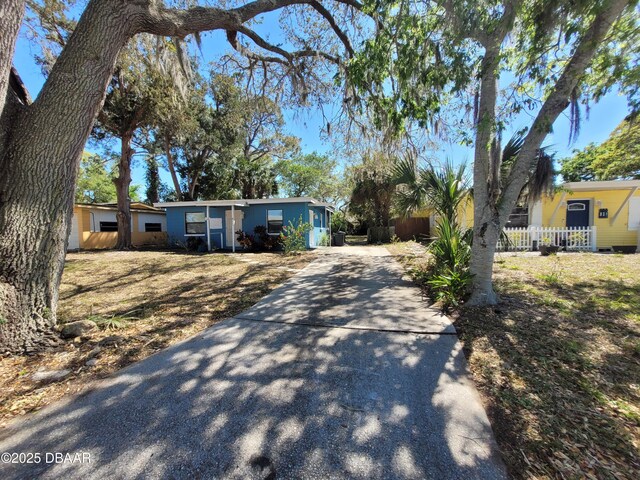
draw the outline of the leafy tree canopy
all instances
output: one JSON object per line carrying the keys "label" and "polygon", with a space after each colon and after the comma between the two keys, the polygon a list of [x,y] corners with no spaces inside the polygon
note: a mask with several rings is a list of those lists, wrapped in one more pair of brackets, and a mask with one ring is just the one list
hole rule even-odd
{"label": "leafy tree canopy", "polygon": [[573,156],[561,160],[561,173],[565,181],[571,182],[597,180],[636,179],[640,179],[640,123],[636,120],[629,117],[622,122],[611,134],[607,140],[599,145],[592,143],[581,150],[573,150]]}
{"label": "leafy tree canopy", "polygon": [[[116,201],[116,190],[113,180],[114,176],[113,167],[113,160],[105,159],[98,155],[85,152],[82,159],[80,166],[75,197],[75,203],[112,203]],[[129,190],[131,201],[139,201],[139,185],[132,185]]]}
{"label": "leafy tree canopy", "polygon": [[339,194],[339,180],[335,171],[338,162],[328,156],[314,153],[298,155],[290,159],[280,161],[277,166],[283,190],[289,197],[301,197],[306,196],[315,198],[322,201],[333,201]]}
{"label": "leafy tree canopy", "polygon": [[355,217],[361,224],[378,227],[389,227],[393,202],[397,184],[394,173],[395,159],[387,154],[380,152],[374,152],[363,157],[362,163],[353,167],[350,171],[351,180],[353,185],[349,205],[349,213]]}
{"label": "leafy tree canopy", "polygon": [[[521,112],[538,110],[555,86],[568,62],[597,14],[609,6],[607,1],[529,0],[519,2],[490,0],[481,2],[460,0],[438,1],[407,0],[399,3],[391,0],[365,0],[365,11],[377,19],[379,31],[376,36],[366,41],[349,64],[349,79],[373,111],[377,126],[402,130],[407,119],[413,119],[437,132],[440,127],[448,127],[467,143],[473,142],[467,125],[476,119],[481,61],[492,38],[501,36],[506,28],[511,38],[500,49],[500,70],[505,74],[500,83],[504,91],[497,127],[502,130],[510,117]],[[579,105],[598,100],[616,87],[626,95],[632,110],[640,110],[640,19],[636,2],[632,1],[597,50],[595,58],[572,93],[572,114],[576,130],[579,125]]]}

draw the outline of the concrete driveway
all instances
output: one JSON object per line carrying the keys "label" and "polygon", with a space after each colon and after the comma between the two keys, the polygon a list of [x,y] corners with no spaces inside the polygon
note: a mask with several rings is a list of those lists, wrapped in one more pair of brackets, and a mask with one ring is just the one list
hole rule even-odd
{"label": "concrete driveway", "polygon": [[[423,304],[419,290],[402,277],[402,269],[383,247],[348,247],[331,249],[273,293],[242,314],[119,372],[86,394],[52,406],[0,432],[0,452],[41,453],[40,464],[0,464],[0,478],[148,478],[265,479],[342,478],[389,479],[506,478],[487,417],[467,373],[464,357],[451,322]],[[46,453],[79,454],[74,457],[57,457],[61,463],[45,462],[57,458]]]}

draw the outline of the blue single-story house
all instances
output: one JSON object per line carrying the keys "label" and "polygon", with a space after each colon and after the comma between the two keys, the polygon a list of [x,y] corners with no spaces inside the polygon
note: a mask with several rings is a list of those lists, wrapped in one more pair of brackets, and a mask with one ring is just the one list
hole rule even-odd
{"label": "blue single-story house", "polygon": [[233,251],[241,247],[237,240],[236,232],[240,230],[252,234],[256,226],[265,226],[269,235],[279,235],[283,227],[291,222],[296,226],[300,218],[314,226],[306,235],[306,248],[315,248],[322,235],[326,234],[330,235],[331,214],[335,211],[333,206],[308,197],[291,198],[248,199],[230,200],[190,201],[155,203],[154,206],[165,210],[169,246],[185,242],[191,237],[201,237],[209,249],[229,249]]}

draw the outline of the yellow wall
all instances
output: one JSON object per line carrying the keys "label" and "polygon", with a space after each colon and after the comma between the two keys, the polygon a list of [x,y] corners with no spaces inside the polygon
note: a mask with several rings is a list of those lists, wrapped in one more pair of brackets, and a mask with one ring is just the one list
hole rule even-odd
{"label": "yellow wall", "polygon": [[161,246],[166,245],[168,241],[167,232],[138,232],[134,231],[132,234],[132,242],[134,246],[151,245]]}
{"label": "yellow wall", "polygon": [[458,209],[458,216],[460,224],[462,228],[472,228],[474,219],[474,210],[473,199],[469,196],[466,201],[461,203]]}
{"label": "yellow wall", "polygon": [[[474,212],[473,209],[473,199],[469,196],[466,201],[464,201],[459,205],[458,210],[458,219],[460,223],[463,228],[471,228],[473,225]],[[426,218],[431,217],[434,213],[433,209],[429,207],[428,207],[416,212],[411,215],[412,218]]]}
{"label": "yellow wall", "polygon": [[[638,239],[638,231],[628,229],[629,201],[625,204],[615,219],[616,212],[625,201],[630,193],[631,189],[622,189],[618,190],[599,190],[566,192],[563,198],[563,192],[558,192],[553,198],[547,197],[542,198],[542,227],[566,227],[566,204],[558,208],[554,217],[553,213],[560,202],[570,200],[591,200],[591,225],[596,225],[596,240],[597,248],[608,248],[614,246],[637,245]],[[470,199],[459,208],[459,218],[461,226],[465,228],[472,228],[474,216],[472,199]],[[608,208],[609,219],[598,219],[598,212],[600,208]],[[640,189],[634,193],[634,197],[640,197]],[[601,206],[595,203],[601,200]]]}
{"label": "yellow wall", "polygon": [[[590,200],[591,210],[591,225],[596,227],[596,243],[598,248],[607,248],[613,246],[636,245],[637,239],[637,231],[628,229],[629,202],[625,204],[615,219],[616,212],[625,201],[631,190],[624,190],[575,191],[570,193],[559,192],[553,198],[545,197],[542,203],[542,210],[543,226],[566,227],[566,204],[559,206],[560,202],[565,202],[569,200]],[[598,211],[601,207],[608,209],[609,218],[605,219],[598,218]],[[634,197],[640,197],[640,190],[635,193]],[[601,204],[597,204],[600,200]]]}
{"label": "yellow wall", "polygon": [[[115,248],[117,240],[117,232],[91,232],[91,225],[90,208],[83,208],[74,206],[74,213],[78,220],[79,241],[80,249],[86,250]],[[132,234],[132,242],[133,246],[152,245],[162,246],[167,244],[167,232],[138,232],[138,212],[132,212],[132,223],[133,227]]]}

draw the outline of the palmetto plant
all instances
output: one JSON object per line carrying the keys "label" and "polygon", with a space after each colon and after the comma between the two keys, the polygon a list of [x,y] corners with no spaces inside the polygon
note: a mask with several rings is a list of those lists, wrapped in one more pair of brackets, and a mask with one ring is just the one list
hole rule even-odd
{"label": "palmetto plant", "polygon": [[448,160],[442,167],[438,168],[430,164],[426,167],[419,167],[414,157],[407,157],[395,164],[394,173],[394,178],[398,186],[396,198],[396,208],[402,216],[407,217],[415,211],[428,206],[432,208],[438,216],[446,218],[452,223],[457,225],[457,217],[458,209],[470,193],[470,183],[466,171],[466,165],[462,164],[456,167]]}
{"label": "palmetto plant", "polygon": [[433,209],[436,215],[436,238],[428,247],[435,261],[426,282],[432,291],[435,300],[441,301],[444,308],[455,306],[464,295],[472,277],[468,270],[471,253],[471,230],[463,231],[458,224],[458,213],[461,205],[470,195],[469,182],[464,164],[456,167],[450,162],[446,162],[440,169],[432,165],[422,168],[418,167],[414,159],[406,158],[397,164],[394,171],[395,179],[399,185],[396,200],[396,207],[403,216],[408,216],[414,211],[428,206]]}
{"label": "palmetto plant", "polygon": [[[472,193],[470,187],[465,164],[455,166],[449,161],[439,168],[430,164],[425,167],[418,166],[415,158],[407,157],[396,164],[394,168],[394,179],[398,186],[395,200],[396,210],[405,218],[415,211],[427,207],[432,208],[436,216],[435,240],[428,247],[435,260],[430,277],[426,283],[430,286],[436,300],[442,301],[444,308],[457,304],[464,295],[471,281],[469,267],[471,256],[472,230],[462,230],[459,224],[458,215],[460,208]],[[553,194],[553,156],[544,149],[538,151],[538,161],[535,167],[530,173],[530,179],[521,192],[520,201],[529,202],[537,200],[544,194]],[[516,134],[507,143],[501,153],[500,170],[499,174],[504,183],[522,148],[524,141],[522,134]],[[500,239],[507,247],[511,242],[503,231]]]}

